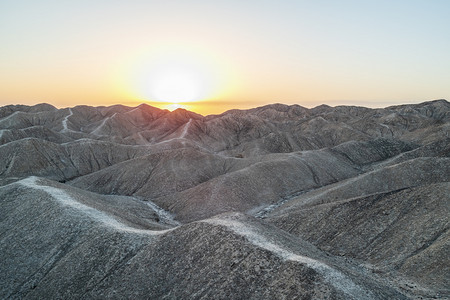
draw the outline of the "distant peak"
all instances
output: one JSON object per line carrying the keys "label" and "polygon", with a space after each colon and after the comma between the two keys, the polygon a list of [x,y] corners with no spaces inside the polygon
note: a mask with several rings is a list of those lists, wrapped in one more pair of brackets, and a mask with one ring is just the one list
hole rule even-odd
{"label": "distant peak", "polygon": [[183,108],[178,108],[173,111],[169,113],[172,116],[179,118],[179,117],[189,119],[199,119],[203,118],[203,116],[194,112],[187,110]]}
{"label": "distant peak", "polygon": [[313,108],[330,108],[332,107],[326,104],[322,104]]}
{"label": "distant peak", "polygon": [[33,106],[31,107],[33,108],[40,111],[53,111],[58,109],[54,106],[50,104],[46,103],[40,103]]}

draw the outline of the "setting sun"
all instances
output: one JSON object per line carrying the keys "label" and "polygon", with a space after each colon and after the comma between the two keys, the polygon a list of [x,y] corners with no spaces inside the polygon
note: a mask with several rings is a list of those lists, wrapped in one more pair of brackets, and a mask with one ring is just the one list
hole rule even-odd
{"label": "setting sun", "polygon": [[198,100],[205,91],[205,81],[197,71],[180,66],[169,66],[155,71],[149,81],[150,92],[155,100],[159,101],[176,103],[181,101],[185,101],[183,102]]}
{"label": "setting sun", "polygon": [[[202,49],[182,44],[169,44],[164,47],[149,49],[145,48],[129,55],[134,59],[125,62],[120,71],[121,76],[118,80],[118,86],[122,86],[124,95],[149,103],[160,108],[172,110],[179,108],[188,109],[185,103],[200,102],[223,97],[233,89],[234,85],[231,81],[236,80],[236,76],[232,75],[225,60],[207,52]],[[189,104],[190,109],[194,108]]]}

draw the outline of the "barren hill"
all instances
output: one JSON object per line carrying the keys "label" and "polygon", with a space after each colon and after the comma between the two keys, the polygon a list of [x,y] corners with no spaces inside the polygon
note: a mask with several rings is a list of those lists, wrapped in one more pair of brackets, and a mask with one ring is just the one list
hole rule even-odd
{"label": "barren hill", "polygon": [[80,106],[58,109],[48,104],[31,106],[15,105],[0,107],[0,298],[68,299],[72,298],[231,299],[433,299],[450,297],[449,247],[450,103],[445,100],[375,109],[345,106],[331,107],[324,105],[309,109],[296,105],[274,104],[248,110],[232,110],[219,115],[203,116],[181,109],[171,112],[146,105],[98,107]]}

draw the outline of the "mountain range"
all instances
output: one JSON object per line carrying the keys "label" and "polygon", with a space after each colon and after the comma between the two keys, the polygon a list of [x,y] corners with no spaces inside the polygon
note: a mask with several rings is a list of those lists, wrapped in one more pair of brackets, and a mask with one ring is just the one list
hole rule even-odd
{"label": "mountain range", "polygon": [[29,299],[296,299],[450,299],[449,225],[450,205],[450,103],[444,99],[426,102],[373,109],[362,107],[321,105],[310,109],[297,105],[274,104],[247,110],[231,110],[218,115],[203,116],[180,108],[172,112],[142,104],[136,107],[117,105],[106,107],[78,106],[60,109],[48,104],[2,106],[0,113],[0,298]]}

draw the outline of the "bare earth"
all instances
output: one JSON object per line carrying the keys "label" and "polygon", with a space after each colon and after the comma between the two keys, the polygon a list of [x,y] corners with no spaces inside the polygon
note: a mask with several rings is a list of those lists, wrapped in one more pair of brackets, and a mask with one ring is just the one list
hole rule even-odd
{"label": "bare earth", "polygon": [[450,205],[450,103],[444,100],[376,109],[344,106],[332,107],[324,105],[312,109],[277,104],[246,110],[232,110],[219,115],[202,116],[182,109],[171,112],[146,105],[98,107],[78,106],[59,110],[49,104],[0,106],[0,299],[394,299],[450,299],[449,227]]}

